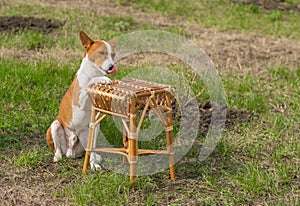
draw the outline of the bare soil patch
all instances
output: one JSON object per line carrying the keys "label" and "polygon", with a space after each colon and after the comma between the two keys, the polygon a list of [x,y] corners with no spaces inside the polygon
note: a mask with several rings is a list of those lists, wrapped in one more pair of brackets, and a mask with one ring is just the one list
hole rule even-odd
{"label": "bare soil patch", "polygon": [[41,18],[32,17],[14,16],[2,16],[4,17],[0,17],[0,31],[10,31],[17,32],[17,31],[26,29],[29,30],[38,30],[47,33],[49,33],[58,28],[62,25],[60,22],[54,20]]}
{"label": "bare soil patch", "polygon": [[[0,154],[1,161],[0,162],[0,166],[2,168],[0,175],[0,195],[1,205],[70,205],[73,201],[72,199],[63,197],[61,196],[60,192],[66,187],[74,181],[78,179],[77,174],[79,173],[75,173],[69,177],[58,175],[63,172],[64,165],[61,163],[56,164],[52,162],[52,156],[48,157],[47,161],[38,164],[36,167],[32,168],[25,166],[15,166],[14,163],[21,153],[16,151],[1,151]],[[49,149],[44,147],[44,142],[39,138],[30,137],[22,141],[28,146],[32,139],[36,140],[36,144],[33,144],[27,147],[41,147],[47,149]],[[81,165],[81,161],[77,160],[70,160],[70,167],[77,168],[80,172]],[[56,196],[53,194],[57,193]]]}

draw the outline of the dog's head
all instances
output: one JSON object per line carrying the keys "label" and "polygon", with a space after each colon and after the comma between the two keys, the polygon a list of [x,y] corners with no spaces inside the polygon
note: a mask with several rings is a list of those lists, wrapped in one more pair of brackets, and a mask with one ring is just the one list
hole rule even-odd
{"label": "dog's head", "polygon": [[106,42],[102,40],[93,40],[86,35],[83,31],[80,31],[80,39],[84,48],[86,49],[86,51],[85,55],[87,55],[88,59],[96,65],[99,69],[101,71],[105,74],[111,74],[116,72],[117,70],[113,60],[115,56],[115,52],[114,49],[117,44],[117,42],[116,41],[112,42]]}

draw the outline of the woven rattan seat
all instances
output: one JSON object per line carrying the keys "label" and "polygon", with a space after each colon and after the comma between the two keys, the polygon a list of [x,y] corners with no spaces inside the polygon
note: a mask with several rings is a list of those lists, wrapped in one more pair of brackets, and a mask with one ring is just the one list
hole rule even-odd
{"label": "woven rattan seat", "polygon": [[[101,152],[122,154],[125,158],[123,160],[127,159],[130,165],[130,180],[133,185],[135,177],[135,166],[137,162],[139,154],[160,154],[169,156],[170,166],[170,175],[172,180],[175,180],[174,157],[173,137],[172,114],[172,103],[174,100],[172,93],[176,90],[172,86],[141,80],[130,78],[132,79],[118,80],[114,80],[111,85],[98,83],[91,85],[87,90],[89,96],[92,102],[92,109],[89,134],[84,165],[82,173],[86,173],[88,163],[90,156],[90,152]],[[138,134],[146,114],[150,108],[164,125],[166,133],[166,150],[160,150],[138,149]],[[123,124],[123,148],[97,148],[93,145],[94,139],[95,127],[108,115],[113,115],[121,117]],[[142,111],[138,122],[136,122],[137,118],[137,112]],[[162,113],[162,111],[166,113],[166,119]]]}

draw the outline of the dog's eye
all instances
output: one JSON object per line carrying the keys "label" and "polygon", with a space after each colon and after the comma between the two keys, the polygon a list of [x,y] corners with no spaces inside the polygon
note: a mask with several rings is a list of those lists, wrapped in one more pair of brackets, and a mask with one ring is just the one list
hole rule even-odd
{"label": "dog's eye", "polygon": [[103,51],[98,52],[102,55],[105,55],[105,52]]}
{"label": "dog's eye", "polygon": [[114,60],[115,57],[115,53],[112,53],[111,55]]}

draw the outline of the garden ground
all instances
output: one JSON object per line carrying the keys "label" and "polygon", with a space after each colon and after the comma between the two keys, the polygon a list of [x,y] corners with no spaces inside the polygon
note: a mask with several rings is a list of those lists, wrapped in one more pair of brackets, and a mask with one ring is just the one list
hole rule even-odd
{"label": "garden ground", "polygon": [[[81,176],[82,159],[67,160],[57,163],[52,163],[52,155],[46,145],[45,135],[41,130],[34,127],[35,120],[22,122],[27,127],[33,127],[29,131],[12,129],[2,121],[0,131],[0,137],[8,141],[10,136],[14,138],[9,146],[1,140],[0,163],[1,168],[0,179],[0,198],[5,205],[57,205],[90,204],[94,205],[109,204],[111,197],[118,200],[111,204],[138,205],[168,205],[172,204],[191,205],[213,204],[218,205],[236,204],[249,205],[299,204],[299,187],[300,183],[299,168],[299,139],[300,127],[299,112],[300,44],[299,39],[267,35],[261,32],[224,29],[203,26],[195,23],[184,15],[165,15],[166,12],[150,11],[146,5],[143,10],[136,1],[119,1],[118,3],[90,1],[52,1],[37,1],[31,0],[25,2],[3,3],[0,15],[5,17],[8,10],[22,9],[29,13],[26,9],[59,7],[65,11],[88,9],[96,16],[131,16],[133,27],[149,24],[155,29],[168,29],[184,35],[205,50],[215,64],[224,83],[228,98],[228,112],[225,133],[216,150],[205,162],[199,163],[197,159],[198,150],[191,151],[183,160],[176,165],[177,179],[174,183],[169,180],[167,171],[150,177],[141,178],[136,189],[132,190],[122,180],[122,176],[106,171]],[[8,14],[17,14],[16,21],[8,20],[8,17],[0,19],[0,30],[3,34],[1,41],[0,57],[3,62],[16,60],[26,62],[46,62],[54,58],[58,65],[70,64],[75,67],[79,66],[79,61],[69,63],[82,57],[82,50],[68,46],[68,48],[48,46],[48,42],[39,41],[33,49],[28,46],[9,45],[4,43],[6,32],[18,35],[25,30],[36,29],[56,39],[55,32],[60,29],[70,35],[75,35],[64,29],[66,23],[61,17],[58,22],[54,14],[52,19],[35,12],[35,17],[24,18],[15,11]],[[120,62],[119,68],[135,67],[151,62],[155,54],[132,56]],[[201,132],[206,133],[210,115],[210,107],[204,102],[200,107],[202,122]],[[103,194],[109,198],[102,202],[89,196],[92,190],[101,190],[114,191]],[[102,185],[86,188],[84,184],[98,184],[92,181],[103,181],[100,176],[109,179],[113,183],[104,181]],[[121,33],[131,31],[125,20],[122,25],[114,29]],[[179,64],[174,60],[162,55],[158,64],[170,63]],[[8,104],[2,109],[2,113],[9,113],[16,106]],[[199,137],[194,145],[195,149],[201,146],[203,138]],[[285,6],[293,5],[292,10],[297,14],[299,5],[287,4]],[[84,197],[75,195],[80,192]]]}

